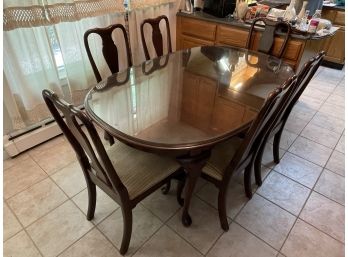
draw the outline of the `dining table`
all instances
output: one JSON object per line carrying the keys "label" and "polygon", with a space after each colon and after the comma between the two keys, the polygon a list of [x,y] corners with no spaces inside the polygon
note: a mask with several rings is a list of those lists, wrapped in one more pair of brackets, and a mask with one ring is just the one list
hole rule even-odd
{"label": "dining table", "polygon": [[174,52],[133,66],[123,71],[113,74],[94,86],[87,94],[85,100],[85,109],[90,119],[116,139],[130,146],[140,150],[174,158],[186,172],[186,181],[182,217],[183,226],[191,226],[192,220],[189,211],[190,202],[198,179],[209,158],[214,146],[235,136],[239,136],[247,131],[263,104],[269,93],[274,89],[282,84],[295,73],[292,68],[280,59],[265,54],[244,49],[220,46],[201,46]]}

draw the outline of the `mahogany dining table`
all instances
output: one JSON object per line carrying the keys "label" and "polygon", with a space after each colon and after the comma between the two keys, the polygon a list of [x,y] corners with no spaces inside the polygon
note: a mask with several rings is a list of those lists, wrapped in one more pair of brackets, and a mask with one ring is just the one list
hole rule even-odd
{"label": "mahogany dining table", "polygon": [[85,99],[85,108],[88,116],[111,136],[124,143],[137,149],[162,155],[169,155],[176,159],[185,170],[187,174],[182,217],[182,223],[186,226],[190,226],[192,222],[189,212],[190,201],[197,181],[205,164],[209,158],[212,149],[215,145],[247,130],[263,104],[270,91],[284,83],[294,73],[291,67],[281,60],[271,56],[245,49],[217,46],[203,46],[179,51],[153,59],[114,74],[103,80],[90,90]]}

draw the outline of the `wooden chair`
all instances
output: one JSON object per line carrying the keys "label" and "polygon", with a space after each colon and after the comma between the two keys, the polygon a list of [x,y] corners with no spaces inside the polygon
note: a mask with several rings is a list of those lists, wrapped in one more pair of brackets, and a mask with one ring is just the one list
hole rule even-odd
{"label": "wooden chair", "polygon": [[106,62],[111,72],[111,73],[115,73],[119,72],[118,49],[115,44],[112,38],[112,34],[115,29],[120,29],[123,34],[126,48],[126,52],[127,56],[128,66],[132,66],[131,55],[128,38],[126,30],[122,24],[116,24],[103,28],[95,28],[87,30],[84,35],[84,43],[88,57],[92,67],[95,76],[98,84],[102,79],[91,53],[88,41],[89,34],[97,34],[101,37],[103,45],[102,52]]}
{"label": "wooden chair", "polygon": [[265,24],[264,32],[261,32],[261,36],[258,45],[257,51],[262,52],[267,54],[271,54],[274,48],[275,38],[275,34],[277,30],[286,29],[285,34],[283,38],[283,42],[278,53],[273,56],[280,58],[282,58],[288,41],[290,37],[291,30],[291,26],[287,22],[281,21],[272,21],[266,18],[262,17],[263,18],[258,18],[253,21],[250,28],[246,46],[247,49],[251,49],[252,47],[254,36],[255,26],[257,22],[261,22]]}
{"label": "wooden chair", "polygon": [[259,151],[255,160],[254,168],[255,172],[255,179],[258,186],[262,186],[261,169],[261,164],[264,150],[268,139],[274,136],[273,145],[273,156],[275,164],[280,162],[279,150],[281,137],[284,127],[293,108],[319,67],[326,53],[322,51],[316,56],[312,58],[306,63],[303,66],[301,70],[298,75],[297,83],[293,85],[294,89],[288,92],[292,93],[289,97],[288,101],[284,105],[278,116],[275,120],[275,123],[270,131],[266,132],[266,134]]}
{"label": "wooden chair", "polygon": [[265,127],[271,123],[271,119],[282,95],[283,95],[281,86],[270,93],[262,108],[253,122],[246,135],[243,139],[239,137],[235,137],[218,145],[213,148],[210,158],[202,171],[202,177],[211,182],[219,189],[218,200],[218,209],[221,226],[226,232],[229,228],[226,213],[226,196],[231,176],[240,171],[244,170],[244,179],[245,191],[248,197],[252,198],[251,180],[251,176],[253,165],[253,161],[258,150],[260,139],[263,135],[261,134]]}
{"label": "wooden chair", "polygon": [[[91,53],[88,41],[89,34],[97,34],[101,37],[103,45],[102,50],[103,55],[106,62],[112,74],[119,72],[118,50],[112,38],[112,34],[114,30],[119,29],[122,31],[124,38],[126,49],[127,59],[129,67],[132,66],[131,55],[127,33],[123,25],[121,24],[116,24],[103,28],[95,28],[87,30],[84,34],[84,43],[87,54],[93,70],[95,76],[98,83],[102,80],[100,73],[98,69]],[[114,144],[114,138],[106,132],[104,132],[104,138],[111,143],[110,145]]]}
{"label": "wooden chair", "polygon": [[146,60],[150,60],[150,57],[144,34],[144,27],[147,23],[151,25],[152,29],[152,41],[157,57],[159,57],[163,55],[163,39],[162,34],[159,27],[161,20],[164,20],[166,25],[167,39],[167,43],[168,53],[172,52],[171,38],[170,34],[170,30],[168,18],[164,15],[151,19],[145,19],[142,23],[140,27],[141,34],[141,38],[144,51]]}
{"label": "wooden chair", "polygon": [[[88,194],[88,203],[87,220],[93,219],[96,205],[96,185],[100,187],[103,191],[119,204],[122,210],[124,226],[123,231],[123,236],[120,251],[122,255],[126,253],[128,249],[132,232],[132,209],[142,200],[175,176],[179,176],[184,173],[175,160],[144,152],[137,150],[119,142],[116,143],[106,151],[101,141],[93,124],[86,114],[73,106],[60,99],[51,91],[45,89],[42,93],[44,99],[50,111],[73,148],[82,169],[87,184]],[[86,127],[86,134],[81,128],[78,121],[81,121]],[[64,115],[65,121],[61,116],[59,111]]]}

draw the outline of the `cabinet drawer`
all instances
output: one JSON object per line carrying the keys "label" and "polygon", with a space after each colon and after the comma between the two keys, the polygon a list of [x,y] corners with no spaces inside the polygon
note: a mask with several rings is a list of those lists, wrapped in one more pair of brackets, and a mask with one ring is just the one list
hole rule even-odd
{"label": "cabinet drawer", "polygon": [[211,23],[199,20],[191,19],[183,18],[185,19],[181,19],[181,28],[182,34],[194,36],[203,39],[215,41],[216,28],[216,25],[213,23]]}
{"label": "cabinet drawer", "polygon": [[333,24],[338,25],[343,25],[344,27],[345,23],[345,12],[337,11],[336,16],[333,22]]}
{"label": "cabinet drawer", "polygon": [[245,47],[246,45],[247,40],[249,32],[245,30],[233,28],[225,26],[218,26],[217,31],[217,40],[215,40],[219,43],[235,46],[240,47]]}
{"label": "cabinet drawer", "polygon": [[203,46],[214,45],[214,42],[212,41],[204,40],[187,36],[183,35],[181,36],[180,45],[180,49],[184,49],[191,48],[199,46]]}

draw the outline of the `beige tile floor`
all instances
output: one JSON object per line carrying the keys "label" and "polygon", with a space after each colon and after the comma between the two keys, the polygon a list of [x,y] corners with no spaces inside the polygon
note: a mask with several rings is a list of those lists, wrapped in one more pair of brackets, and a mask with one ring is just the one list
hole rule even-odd
{"label": "beige tile floor", "polygon": [[[271,140],[267,147],[263,162],[264,167],[263,172],[264,182],[261,188],[254,186],[255,194],[250,202],[244,195],[242,178],[237,176],[231,182],[228,198],[227,211],[230,223],[230,231],[224,232],[220,229],[217,208],[217,190],[210,184],[200,181],[192,201],[191,213],[193,217],[193,225],[189,228],[184,228],[180,221],[181,211],[175,199],[174,189],[166,197],[159,191],[149,197],[135,208],[134,213],[133,235],[127,256],[146,257],[178,256],[241,257],[257,256],[261,257],[282,256],[292,257],[327,256],[335,257],[344,256],[344,94],[344,72],[321,67],[292,112],[281,142],[282,161],[276,166],[272,161]],[[4,162],[4,256],[9,257],[53,256],[92,257],[117,257],[122,233],[122,217],[120,207],[99,189],[95,219],[91,222],[86,221],[87,195],[84,179],[73,152],[65,139],[61,136],[23,154],[18,157]]]}

